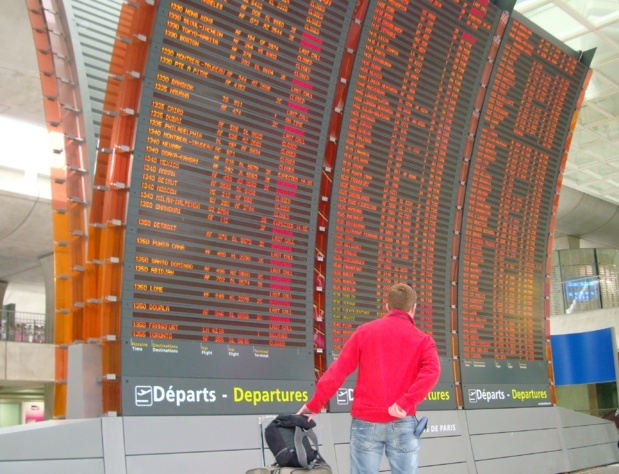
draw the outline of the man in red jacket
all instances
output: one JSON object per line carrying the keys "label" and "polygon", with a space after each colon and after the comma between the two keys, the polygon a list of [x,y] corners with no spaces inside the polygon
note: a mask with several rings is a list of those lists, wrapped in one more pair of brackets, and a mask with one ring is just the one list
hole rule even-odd
{"label": "man in red jacket", "polygon": [[351,413],[352,417],[350,449],[352,474],[377,474],[384,451],[387,455],[392,474],[410,474],[417,473],[420,439],[414,432],[418,422],[416,418],[416,405],[423,401],[436,384],[440,374],[440,363],[434,339],[416,328],[413,319],[416,307],[416,292],[408,284],[396,284],[388,291],[386,308],[389,313],[384,317],[359,326],[343,348],[338,358],[331,365],[318,382],[313,398],[299,410],[298,414],[316,414],[336,392],[348,375],[358,368],[358,373]]}

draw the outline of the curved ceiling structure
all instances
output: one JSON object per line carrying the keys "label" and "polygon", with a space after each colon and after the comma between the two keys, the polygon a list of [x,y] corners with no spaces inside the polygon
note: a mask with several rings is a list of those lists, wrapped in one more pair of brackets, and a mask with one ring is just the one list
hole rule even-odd
{"label": "curved ceiling structure", "polygon": [[555,237],[568,236],[576,237],[593,245],[588,245],[596,247],[619,248],[619,207],[614,204],[573,189],[563,185],[561,192],[558,210]]}

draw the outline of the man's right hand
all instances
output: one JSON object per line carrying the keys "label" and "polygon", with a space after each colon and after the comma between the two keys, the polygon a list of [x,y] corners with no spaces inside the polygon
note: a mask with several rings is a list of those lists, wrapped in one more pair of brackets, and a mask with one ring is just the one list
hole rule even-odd
{"label": "man's right hand", "polygon": [[301,408],[296,414],[298,415],[302,415],[309,414],[308,420],[310,420],[311,422],[312,418],[317,414],[312,412],[308,409],[306,404],[304,404]]}

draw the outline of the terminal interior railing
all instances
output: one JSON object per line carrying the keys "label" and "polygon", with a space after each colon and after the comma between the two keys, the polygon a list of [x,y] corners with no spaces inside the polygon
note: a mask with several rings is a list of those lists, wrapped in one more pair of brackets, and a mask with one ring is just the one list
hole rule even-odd
{"label": "terminal interior railing", "polygon": [[7,341],[33,343],[53,343],[53,337],[52,328],[46,325],[46,314],[14,311],[3,309],[0,318],[0,341]]}

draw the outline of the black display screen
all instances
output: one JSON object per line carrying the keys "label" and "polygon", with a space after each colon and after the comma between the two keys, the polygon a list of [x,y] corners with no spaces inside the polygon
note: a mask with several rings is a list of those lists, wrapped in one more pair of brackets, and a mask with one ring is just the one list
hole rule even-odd
{"label": "black display screen", "polygon": [[359,325],[382,316],[385,312],[386,292],[394,283],[410,283],[419,294],[415,320],[418,327],[435,338],[442,362],[441,390],[448,393],[450,404],[454,404],[449,302],[452,240],[454,230],[453,213],[460,184],[458,179],[473,102],[500,13],[497,8],[484,2],[426,2],[406,1],[394,3],[377,1],[371,5],[365,22],[347,101],[334,176],[326,273],[327,357],[336,358],[345,343]]}
{"label": "black display screen", "polygon": [[546,348],[546,301],[544,291],[549,277],[546,273],[551,214],[560,165],[570,124],[587,70],[576,58],[546,38],[538,28],[512,16],[505,32],[481,116],[469,174],[466,202],[463,218],[459,283],[461,368],[466,408],[550,405]]}
{"label": "black display screen", "polygon": [[[305,392],[313,383],[311,308],[313,249],[326,109],[331,98],[342,24],[346,24],[348,2],[314,1],[309,3],[269,1],[167,1],[159,3],[144,81],[133,164],[127,222],[123,292],[123,375],[130,386],[144,383],[143,377],[172,377],[192,379],[272,379],[275,372],[281,380],[299,380]],[[244,411],[236,406],[228,411]]]}

